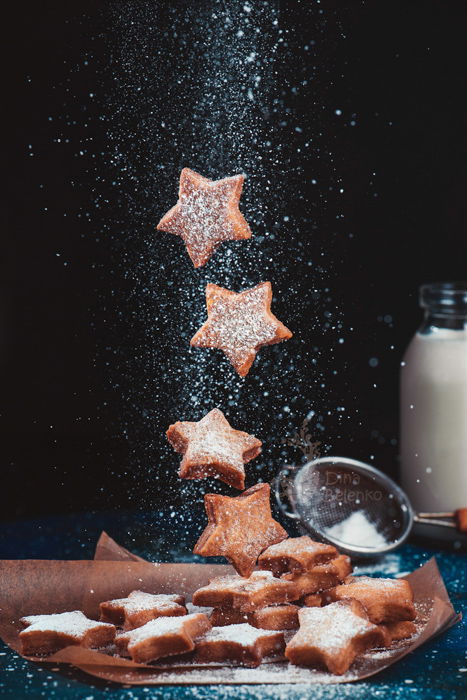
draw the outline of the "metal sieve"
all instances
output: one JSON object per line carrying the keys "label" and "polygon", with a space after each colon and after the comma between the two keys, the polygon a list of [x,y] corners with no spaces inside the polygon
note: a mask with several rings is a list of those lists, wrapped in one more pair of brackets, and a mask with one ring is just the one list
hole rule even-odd
{"label": "metal sieve", "polygon": [[281,511],[288,517],[294,519],[303,531],[331,543],[347,554],[364,556],[376,556],[393,550],[403,543],[410,533],[414,519],[414,513],[407,496],[392,479],[370,465],[349,458],[326,457],[317,459],[297,467],[286,467],[276,477],[274,487],[276,498]]}
{"label": "metal sieve", "polygon": [[277,502],[282,512],[288,517],[296,521],[301,530],[334,545],[342,552],[363,557],[377,556],[392,551],[401,545],[409,536],[414,522],[444,529],[448,528],[456,530],[461,539],[467,534],[467,507],[448,513],[415,513],[405,492],[389,477],[372,466],[354,459],[339,457],[323,457],[296,467],[285,467],[277,476],[273,485]]}

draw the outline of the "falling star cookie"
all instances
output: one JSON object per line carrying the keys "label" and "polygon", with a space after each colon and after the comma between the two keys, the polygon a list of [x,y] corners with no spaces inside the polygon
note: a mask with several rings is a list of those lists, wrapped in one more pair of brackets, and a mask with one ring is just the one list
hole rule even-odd
{"label": "falling star cookie", "polygon": [[259,554],[269,546],[287,538],[287,533],[282,526],[272,518],[270,503],[270,488],[268,484],[260,483],[245,491],[239,496],[233,498],[216,494],[206,494],[204,498],[206,512],[208,517],[208,524],[195,546],[194,553],[204,556],[224,556],[229,560],[240,575],[247,577],[253,572]]}
{"label": "falling star cookie", "polygon": [[192,338],[190,344],[195,347],[206,348],[217,348],[223,351],[239,375],[243,377],[247,375],[255,359],[257,351],[264,346],[278,343],[289,338],[293,335],[271,312],[272,290],[271,283],[267,281],[245,291],[237,293],[213,284],[208,284],[206,288],[206,300],[208,319]]}
{"label": "falling star cookie", "polygon": [[166,213],[157,225],[157,229],[180,236],[185,243],[189,255],[195,267],[203,266],[223,241],[246,239],[251,237],[251,231],[239,208],[239,203],[245,175],[237,175],[214,181],[200,175],[188,168],[184,168],[180,175],[179,198],[177,204]]}
{"label": "falling star cookie", "polygon": [[176,451],[183,455],[179,471],[180,478],[189,479],[199,479],[209,477],[214,477],[240,490],[244,490],[245,473],[244,464],[256,457],[261,451],[262,442],[245,432],[232,428],[221,411],[217,408],[212,410],[198,422],[179,421],[169,427],[167,431],[167,438]]}

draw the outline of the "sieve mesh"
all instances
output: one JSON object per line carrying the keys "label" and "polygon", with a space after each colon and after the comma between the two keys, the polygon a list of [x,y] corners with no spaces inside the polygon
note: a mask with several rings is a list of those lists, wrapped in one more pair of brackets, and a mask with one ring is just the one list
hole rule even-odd
{"label": "sieve mesh", "polygon": [[373,555],[392,550],[408,536],[412,525],[413,515],[410,504],[405,494],[389,477],[370,466],[352,459],[328,457],[315,460],[300,467],[285,470],[277,481],[288,502],[288,511],[281,505],[286,514],[295,518],[306,531],[337,546],[340,550],[350,554]]}

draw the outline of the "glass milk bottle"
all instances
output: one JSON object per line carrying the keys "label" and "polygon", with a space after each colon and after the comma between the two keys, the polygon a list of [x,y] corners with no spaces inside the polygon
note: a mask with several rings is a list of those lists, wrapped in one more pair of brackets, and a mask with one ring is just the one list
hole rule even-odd
{"label": "glass milk bottle", "polygon": [[423,285],[420,289],[420,303],[425,311],[424,321],[410,343],[401,364],[401,483],[416,510],[428,512],[452,511],[457,508],[465,507],[467,500],[467,282],[461,283],[442,283]]}

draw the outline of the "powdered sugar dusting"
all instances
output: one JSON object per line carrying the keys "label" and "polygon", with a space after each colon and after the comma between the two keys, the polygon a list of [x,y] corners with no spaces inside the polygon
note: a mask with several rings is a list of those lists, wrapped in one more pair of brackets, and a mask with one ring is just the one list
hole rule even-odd
{"label": "powdered sugar dusting", "polygon": [[277,635],[277,631],[260,630],[247,623],[240,623],[218,627],[214,627],[202,637],[202,641],[214,642],[223,641],[232,641],[244,646],[250,646],[255,644],[259,638]]}
{"label": "powdered sugar dusting", "polygon": [[294,641],[319,647],[329,653],[337,653],[340,649],[344,648],[357,636],[376,629],[376,626],[353,612],[349,606],[338,603],[333,603],[324,607],[302,608],[299,613],[300,628]]}
{"label": "powdered sugar dusting", "polygon": [[172,609],[177,605],[181,605],[180,600],[180,596],[175,594],[152,594],[140,591],[134,591],[126,598],[109,601],[112,605],[124,607],[128,612],[136,612],[156,608],[162,611]]}
{"label": "powdered sugar dusting", "polygon": [[49,631],[65,633],[73,637],[79,638],[91,629],[113,627],[109,624],[88,619],[81,611],[73,611],[47,615],[35,615],[22,618],[22,622],[28,626],[27,631],[33,631],[49,632]]}
{"label": "powdered sugar dusting", "polygon": [[130,645],[152,637],[161,636],[168,634],[181,632],[187,622],[198,618],[198,614],[190,614],[190,615],[174,617],[162,617],[148,622],[144,625],[131,631],[122,633],[119,637],[127,639]]}
{"label": "powdered sugar dusting", "polygon": [[237,592],[247,592],[260,591],[272,583],[275,585],[280,584],[280,580],[273,577],[272,572],[266,571],[254,571],[248,579],[237,575],[231,575],[212,579],[208,586],[204,587],[203,590],[207,589],[216,590],[227,590]]}

